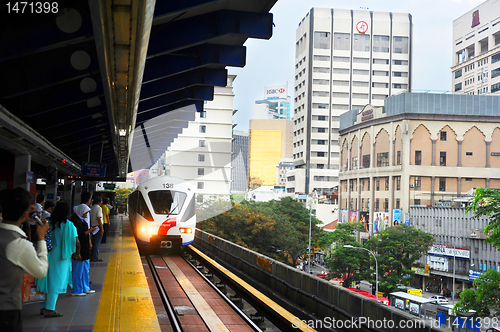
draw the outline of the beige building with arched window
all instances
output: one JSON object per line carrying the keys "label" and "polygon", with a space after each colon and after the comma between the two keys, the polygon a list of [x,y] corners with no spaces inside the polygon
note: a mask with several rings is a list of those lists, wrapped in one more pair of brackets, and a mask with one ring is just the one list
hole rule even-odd
{"label": "beige building with arched window", "polygon": [[[477,187],[500,188],[500,96],[486,96],[415,93],[404,93],[386,98],[384,107],[365,106],[362,110],[351,110],[341,116],[339,141],[341,153],[339,201],[342,221],[348,216],[366,222],[368,231],[372,234],[394,224],[395,218],[400,224],[408,219],[409,206],[454,206],[454,199]],[[370,221],[380,219],[385,221],[376,223]]]}

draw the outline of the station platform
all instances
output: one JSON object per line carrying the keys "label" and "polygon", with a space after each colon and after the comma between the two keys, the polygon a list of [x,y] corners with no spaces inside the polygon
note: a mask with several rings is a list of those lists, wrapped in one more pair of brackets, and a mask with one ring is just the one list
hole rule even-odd
{"label": "station platform", "polygon": [[76,331],[80,332],[101,331],[161,331],[141,260],[131,229],[128,216],[122,215],[112,216],[107,241],[100,246],[100,257],[104,262],[91,262],[90,271],[91,288],[97,292],[83,296],[72,296],[70,287],[66,294],[60,294],[56,305],[56,311],[62,313],[63,317],[47,318],[39,314],[40,308],[38,303],[23,304],[22,313],[23,332]]}

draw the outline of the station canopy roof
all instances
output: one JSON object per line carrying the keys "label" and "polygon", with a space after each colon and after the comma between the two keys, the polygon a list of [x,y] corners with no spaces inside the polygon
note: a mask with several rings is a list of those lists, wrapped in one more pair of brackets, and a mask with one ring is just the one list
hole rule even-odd
{"label": "station canopy roof", "polygon": [[0,147],[18,153],[30,153],[35,161],[55,167],[69,175],[79,175],[82,163],[89,161],[106,165],[106,180],[124,181],[127,172],[152,164],[161,154],[196,112],[202,112],[204,101],[213,100],[214,86],[227,86],[227,66],[241,67],[245,65],[246,49],[243,45],[248,38],[270,39],[272,33],[273,19],[269,11],[277,0],[164,0],[149,0],[79,1],[51,1],[50,13],[29,13],[32,7],[7,10],[7,6],[0,7]]}

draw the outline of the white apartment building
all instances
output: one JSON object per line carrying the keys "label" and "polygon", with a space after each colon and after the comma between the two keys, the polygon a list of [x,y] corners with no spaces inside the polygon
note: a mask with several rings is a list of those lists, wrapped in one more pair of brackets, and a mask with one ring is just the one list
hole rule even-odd
{"label": "white apartment building", "polygon": [[312,8],[302,20],[296,32],[295,87],[294,102],[294,135],[293,146],[294,170],[287,173],[286,189],[288,193],[310,194],[315,190],[320,194],[333,193],[333,187],[338,185],[339,160],[339,116],[350,109],[361,109],[366,105],[383,106],[386,96],[411,90],[412,36],[412,16],[406,13],[375,12],[360,10],[348,10]]}
{"label": "white apartment building", "polygon": [[474,94],[491,93],[497,93],[500,89],[500,3],[496,1],[490,0],[481,4],[457,19],[453,21],[453,29],[452,90],[456,93]]}
{"label": "white apartment building", "polygon": [[196,114],[195,120],[189,122],[188,127],[183,129],[182,133],[171,143],[164,156],[152,168],[164,168],[164,174],[182,178],[188,181],[197,188],[197,201],[201,202],[208,197],[219,197],[227,200],[230,194],[231,180],[232,138],[232,128],[233,102],[234,96],[233,85],[236,75],[228,75],[227,87],[215,87],[213,101],[207,101],[204,106],[204,111]]}

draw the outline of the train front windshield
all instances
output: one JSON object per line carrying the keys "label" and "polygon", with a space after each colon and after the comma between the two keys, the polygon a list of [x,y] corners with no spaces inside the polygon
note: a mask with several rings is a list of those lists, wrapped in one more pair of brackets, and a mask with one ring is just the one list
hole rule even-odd
{"label": "train front windshield", "polygon": [[185,193],[176,191],[164,190],[158,191],[152,191],[148,193],[149,198],[153,208],[155,214],[178,215],[182,209],[182,207],[187,196]]}

